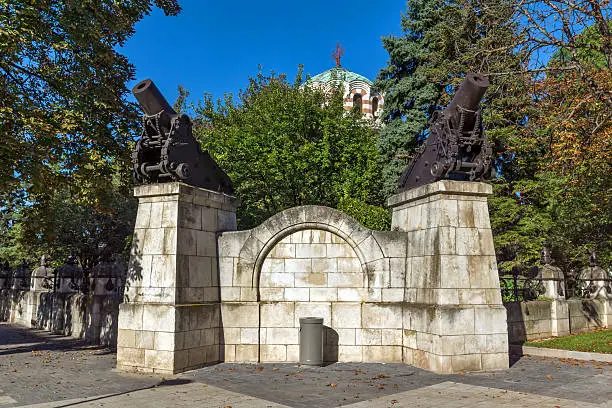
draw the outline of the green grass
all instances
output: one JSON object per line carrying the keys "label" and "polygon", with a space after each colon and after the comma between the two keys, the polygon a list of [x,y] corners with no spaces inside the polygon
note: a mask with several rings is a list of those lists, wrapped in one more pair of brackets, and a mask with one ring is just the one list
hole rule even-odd
{"label": "green grass", "polygon": [[608,329],[599,329],[593,332],[577,334],[564,337],[560,337],[551,339],[526,342],[523,345],[530,346],[577,351],[604,353],[612,354],[612,330]]}

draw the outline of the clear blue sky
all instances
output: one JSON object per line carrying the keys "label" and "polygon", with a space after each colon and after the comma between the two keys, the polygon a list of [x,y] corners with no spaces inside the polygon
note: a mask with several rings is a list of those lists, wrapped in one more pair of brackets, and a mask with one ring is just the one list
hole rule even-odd
{"label": "clear blue sky", "polygon": [[299,64],[303,64],[305,73],[314,75],[332,67],[334,63],[330,55],[339,41],[345,50],[341,66],[374,80],[380,68],[386,65],[389,56],[382,46],[381,37],[392,34],[401,35],[400,18],[406,4],[405,0],[373,0],[333,1],[313,0],[309,2],[240,0],[236,1],[179,0],[183,10],[178,17],[167,17],[158,9],[136,25],[136,33],[121,50],[135,66],[137,80],[151,77],[172,104],[178,94],[177,86],[182,83],[191,93],[191,101],[198,101],[205,91],[218,98],[229,92],[234,93],[246,86],[248,77],[256,75],[260,64],[266,72],[286,73],[290,79],[294,78]]}

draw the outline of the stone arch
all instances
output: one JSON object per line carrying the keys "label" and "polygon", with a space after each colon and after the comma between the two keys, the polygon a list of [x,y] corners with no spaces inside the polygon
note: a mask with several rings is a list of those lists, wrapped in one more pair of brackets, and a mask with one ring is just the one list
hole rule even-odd
{"label": "stone arch", "polygon": [[276,214],[253,229],[240,250],[238,258],[237,273],[246,279],[250,275],[251,288],[255,290],[250,301],[260,301],[259,280],[263,263],[271,250],[284,238],[298,231],[311,229],[327,231],[340,237],[351,247],[361,262],[362,269],[366,274],[377,261],[383,260],[384,254],[372,231],[360,225],[356,220],[340,211],[328,207],[311,205],[291,208]]}

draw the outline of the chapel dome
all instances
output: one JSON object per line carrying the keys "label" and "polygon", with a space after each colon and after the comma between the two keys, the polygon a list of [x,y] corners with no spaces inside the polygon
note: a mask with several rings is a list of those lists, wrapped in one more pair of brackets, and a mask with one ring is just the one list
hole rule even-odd
{"label": "chapel dome", "polygon": [[351,71],[345,68],[336,66],[312,77],[306,83],[312,83],[317,82],[322,83],[326,83],[334,81],[350,82],[355,81],[361,81],[366,83],[367,85],[372,86],[372,82],[367,78],[361,75]]}

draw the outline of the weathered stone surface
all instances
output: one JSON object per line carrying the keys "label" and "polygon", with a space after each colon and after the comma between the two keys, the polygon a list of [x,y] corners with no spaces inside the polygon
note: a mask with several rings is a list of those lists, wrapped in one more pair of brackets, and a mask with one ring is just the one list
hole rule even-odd
{"label": "weathered stone surface", "polygon": [[[220,284],[223,329],[220,341],[224,358],[237,361],[294,361],[297,357],[297,332],[300,317],[321,316],[328,327],[326,352],[346,361],[406,361],[434,371],[448,373],[463,370],[500,368],[507,353],[505,310],[502,306],[486,202],[491,190],[487,184],[441,181],[391,197],[389,202],[393,210],[393,232],[372,232],[338,211],[318,206],[297,207],[276,215],[255,229],[238,233],[223,233],[217,241],[203,225],[213,225],[221,216],[202,213],[199,218],[190,211],[200,200],[192,189],[183,192],[193,197],[177,201],[187,216],[177,225],[198,229],[195,234],[181,234],[181,227],[175,231],[178,250],[192,256],[187,264],[189,289],[211,290]],[[197,364],[220,348],[195,349],[215,338],[213,328],[184,331],[183,347],[194,346],[187,364]],[[142,214],[139,224],[146,232],[152,228],[150,218],[157,210],[150,201],[149,220]],[[219,276],[215,279],[217,247],[220,255]],[[198,262],[200,256],[210,257],[210,265]],[[146,255],[174,255],[167,247],[163,253]],[[155,240],[149,240],[147,245],[157,251]],[[165,242],[174,242],[171,233]],[[153,281],[166,282],[163,276]],[[187,291],[189,300],[196,295]],[[180,289],[186,284],[181,277]],[[127,336],[124,344],[132,344]]]}
{"label": "weathered stone surface", "polygon": [[[134,345],[133,350],[142,350],[145,354],[132,352],[124,355],[134,361],[122,361],[122,356],[118,354],[118,367],[130,367],[138,370],[173,373],[200,366],[205,363],[219,361],[219,286],[222,282],[230,286],[234,284],[234,257],[227,258],[232,266],[228,270],[219,265],[217,250],[217,235],[223,218],[224,228],[235,222],[236,199],[225,195],[176,183],[166,185],[140,186],[134,192],[140,200],[139,208],[143,213],[138,216],[138,226],[145,228],[135,235],[127,282],[129,288],[127,302],[122,304],[119,320],[123,345]],[[201,302],[213,302],[207,306]]]}

